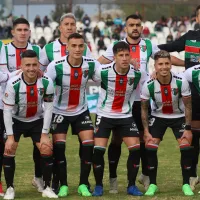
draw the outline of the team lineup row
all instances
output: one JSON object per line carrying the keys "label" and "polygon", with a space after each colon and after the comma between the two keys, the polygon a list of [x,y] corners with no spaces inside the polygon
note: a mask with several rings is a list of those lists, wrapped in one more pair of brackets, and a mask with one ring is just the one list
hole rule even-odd
{"label": "team lineup row", "polygon": [[[171,127],[180,146],[181,158],[181,165],[183,177],[183,185],[182,189],[185,195],[193,195],[192,188],[196,183],[196,170],[192,168],[194,150],[191,146],[192,139],[191,124],[191,117],[193,122],[198,121],[197,110],[191,113],[191,93],[187,80],[193,84],[192,91],[192,104],[196,100],[199,92],[198,80],[199,70],[198,66],[188,69],[181,77],[170,73],[171,63],[183,66],[184,62],[159,49],[170,47],[162,45],[159,48],[151,43],[151,41],[140,37],[141,25],[141,19],[136,15],[127,16],[126,25],[127,38],[122,42],[116,42],[109,47],[105,55],[99,58],[100,63],[115,61],[110,64],[101,66],[97,61],[87,57],[82,57],[88,50],[82,37],[78,34],[72,34],[75,30],[75,19],[72,14],[67,14],[61,17],[60,28],[61,35],[60,39],[45,46],[39,54],[40,49],[27,44],[29,33],[29,23],[23,19],[16,20],[13,27],[13,42],[5,46],[5,53],[2,53],[4,45],[1,49],[1,63],[2,67],[1,82],[6,81],[8,77],[15,76],[9,80],[4,95],[4,114],[6,131],[8,138],[5,145],[4,158],[4,169],[7,186],[7,190],[4,199],[14,199],[13,179],[15,166],[14,157],[19,140],[22,132],[26,137],[30,136],[40,151],[43,162],[43,169],[36,167],[34,183],[42,193],[42,195],[51,198],[58,198],[54,191],[58,190],[58,197],[68,196],[67,174],[65,152],[66,135],[69,124],[71,124],[73,134],[78,134],[80,140],[81,154],[81,171],[78,192],[83,196],[90,196],[88,178],[92,163],[96,182],[93,196],[103,196],[103,182],[104,160],[103,158],[111,130],[114,136],[112,142],[109,147],[110,151],[110,193],[117,193],[117,182],[116,169],[119,158],[122,138],[129,150],[129,154],[127,162],[128,180],[127,194],[138,196],[143,195],[135,185],[135,180],[138,172],[140,156],[142,160],[142,176],[141,181],[147,190],[146,195],[152,196],[157,190],[156,180],[157,164],[157,151],[158,145],[167,127]],[[101,82],[101,92],[98,102],[98,107],[94,136],[92,122],[88,111],[85,90],[86,83],[89,78]],[[148,70],[148,60],[151,55],[155,59],[156,79],[145,82],[148,78],[144,71]],[[49,64],[43,77],[37,78],[39,66],[38,61],[46,68],[39,55],[47,55],[46,60]],[[148,104],[150,97],[153,101],[150,125],[148,129]],[[55,171],[52,184],[54,192],[50,187],[53,160],[52,149],[54,153],[54,163]],[[53,146],[47,135],[50,125],[53,138]],[[38,152],[34,147],[35,165],[37,165]],[[142,113],[140,113],[140,91],[142,96]],[[56,85],[56,91],[53,104],[54,89],[52,79]],[[195,41],[187,40],[189,45],[196,45]],[[64,37],[67,44],[60,44]],[[45,180],[43,189],[41,177]],[[52,124],[50,116],[53,108]],[[144,141],[142,141],[142,132],[144,132]],[[42,108],[43,102],[45,107],[44,112]],[[44,120],[40,118],[44,113]],[[132,103],[133,107],[133,121],[132,114]],[[62,55],[56,56],[56,52]],[[12,120],[14,124],[11,128]],[[195,127],[197,132],[199,127]]]}

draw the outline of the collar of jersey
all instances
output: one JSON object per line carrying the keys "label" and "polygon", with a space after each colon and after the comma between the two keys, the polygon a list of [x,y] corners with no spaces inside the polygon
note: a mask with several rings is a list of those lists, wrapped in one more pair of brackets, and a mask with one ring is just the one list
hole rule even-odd
{"label": "collar of jersey", "polygon": [[140,41],[138,43],[134,44],[129,43],[126,37],[125,39],[127,43],[127,44],[132,45],[137,45],[141,42],[142,38],[140,38]]}
{"label": "collar of jersey", "polygon": [[78,68],[82,67],[83,62],[83,58],[82,56],[82,61],[79,67],[75,67],[70,64],[68,58],[68,56],[66,56],[66,60],[67,62],[70,66],[70,67],[74,68]]}
{"label": "collar of jersey", "polygon": [[62,43],[59,37],[58,41],[62,46],[66,46],[66,44]]}
{"label": "collar of jersey", "polygon": [[113,69],[116,74],[120,76],[126,76],[128,74],[130,69],[130,65],[129,64],[129,69],[126,74],[120,74],[116,71],[115,66],[116,63],[113,63]]}
{"label": "collar of jersey", "polygon": [[171,72],[170,73],[171,77],[169,83],[167,84],[163,84],[157,79],[156,79],[159,83],[161,85],[167,85],[171,84],[172,79],[172,75],[173,76]]}
{"label": "collar of jersey", "polygon": [[28,45],[28,42],[26,46],[27,47],[20,48],[16,47],[13,43],[12,41],[11,44],[14,48],[19,49],[27,49]]}
{"label": "collar of jersey", "polygon": [[36,84],[37,82],[37,78],[35,82],[31,84],[27,83],[24,79],[24,76],[22,72],[21,76],[24,83],[28,86],[32,86]]}

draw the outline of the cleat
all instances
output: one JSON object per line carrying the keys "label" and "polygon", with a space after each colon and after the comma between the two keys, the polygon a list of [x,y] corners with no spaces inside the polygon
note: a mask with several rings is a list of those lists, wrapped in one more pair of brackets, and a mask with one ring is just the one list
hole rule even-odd
{"label": "cleat", "polygon": [[42,178],[33,177],[35,178],[32,180],[32,184],[36,189],[37,187],[38,192],[42,193],[44,189],[44,183]]}
{"label": "cleat", "polygon": [[69,193],[68,186],[64,185],[62,186],[61,186],[59,190],[58,197],[64,197],[68,196]]}
{"label": "cleat", "polygon": [[104,187],[100,186],[97,185],[94,189],[93,194],[92,192],[92,196],[102,196],[103,194],[103,188]]}
{"label": "cleat", "polygon": [[138,182],[143,185],[146,191],[147,191],[148,187],[149,189],[150,181],[149,176],[148,176],[141,174],[138,179]]}
{"label": "cleat", "polygon": [[2,196],[4,196],[3,185],[2,187],[2,182],[0,182],[0,196],[4,197]]}
{"label": "cleat", "polygon": [[3,199],[9,200],[13,200],[15,196],[15,192],[13,187],[10,186],[6,191],[6,192]]}
{"label": "cleat", "polygon": [[193,196],[194,194],[192,191],[192,190],[189,184],[185,184],[182,186],[182,190],[184,194],[184,195],[189,196]]}
{"label": "cleat", "polygon": [[51,198],[58,198],[58,196],[53,192],[52,188],[51,188],[47,186],[47,188],[43,190],[42,195],[42,197]]}
{"label": "cleat", "polygon": [[148,196],[154,196],[155,194],[158,190],[158,189],[157,185],[153,184],[150,184],[145,194],[143,195]]}
{"label": "cleat", "polygon": [[193,192],[195,190],[195,186],[199,183],[199,177],[198,176],[196,177],[190,177],[189,182],[190,182],[190,186]]}
{"label": "cleat", "polygon": [[88,197],[92,196],[92,195],[89,191],[87,185],[83,184],[81,184],[78,188],[78,192],[81,196]]}
{"label": "cleat", "polygon": [[113,194],[117,194],[118,192],[118,183],[117,178],[110,178],[109,180],[110,184],[110,188],[109,193]]}
{"label": "cleat", "polygon": [[127,194],[135,196],[143,196],[143,195],[142,191],[141,193],[137,186],[134,185],[127,188]]}

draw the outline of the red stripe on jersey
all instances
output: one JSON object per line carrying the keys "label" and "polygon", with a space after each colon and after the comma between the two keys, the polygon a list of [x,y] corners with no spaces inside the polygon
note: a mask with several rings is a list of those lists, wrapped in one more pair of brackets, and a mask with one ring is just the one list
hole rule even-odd
{"label": "red stripe on jersey", "polygon": [[161,85],[162,102],[163,104],[162,108],[162,112],[165,114],[169,114],[173,113],[172,100],[172,98],[171,85]]}
{"label": "red stripe on jersey", "polygon": [[136,59],[137,62],[140,68],[140,46],[138,45],[129,45],[130,47],[130,54],[132,59]]}
{"label": "red stripe on jersey", "polygon": [[16,47],[16,68],[17,70],[20,69],[21,61],[21,56],[22,52],[23,52],[27,49],[20,49],[22,48],[18,49]]}
{"label": "red stripe on jersey", "polygon": [[185,51],[187,52],[196,53],[200,53],[200,48],[198,47],[185,46]]}
{"label": "red stripe on jersey", "polygon": [[82,69],[81,67],[77,68],[72,68],[71,66],[70,81],[70,89],[69,93],[68,108],[66,109],[72,110],[76,108],[79,104],[80,93],[82,78]]}
{"label": "red stripe on jersey", "polygon": [[117,74],[116,76],[115,85],[115,93],[114,100],[112,106],[112,111],[117,112],[122,112],[122,109],[125,97],[126,92],[127,80],[127,76],[121,76]]}
{"label": "red stripe on jersey", "polygon": [[66,45],[61,45],[61,54],[62,58],[64,56],[66,56]]}
{"label": "red stripe on jersey", "polygon": [[26,117],[30,117],[34,116],[37,112],[38,102],[38,97],[37,84],[29,86],[26,87],[27,95],[27,106]]}

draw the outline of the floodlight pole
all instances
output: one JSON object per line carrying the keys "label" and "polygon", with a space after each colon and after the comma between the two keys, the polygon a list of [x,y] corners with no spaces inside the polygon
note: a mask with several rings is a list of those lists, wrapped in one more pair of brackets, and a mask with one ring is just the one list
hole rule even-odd
{"label": "floodlight pole", "polygon": [[26,0],[26,17],[29,22],[29,0]]}

